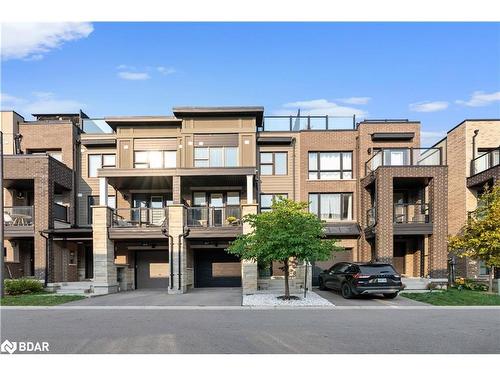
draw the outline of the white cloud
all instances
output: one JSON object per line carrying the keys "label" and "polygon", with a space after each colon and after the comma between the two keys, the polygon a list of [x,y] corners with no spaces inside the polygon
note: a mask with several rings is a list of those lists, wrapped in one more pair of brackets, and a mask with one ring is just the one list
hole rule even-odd
{"label": "white cloud", "polygon": [[284,104],[282,109],[275,111],[276,115],[284,115],[297,114],[297,110],[300,109],[302,115],[318,115],[341,116],[351,116],[355,115],[358,117],[366,117],[368,112],[357,108],[339,105],[337,103],[331,102],[325,99],[316,99],[314,100],[293,102]]}
{"label": "white cloud", "polygon": [[[27,116],[33,113],[54,113],[77,112],[81,109],[85,108],[85,104],[73,99],[62,99],[57,97],[54,93],[48,92],[33,92],[29,99],[16,97],[8,94],[2,93],[1,96],[2,108],[14,110],[26,116]],[[6,103],[10,107],[6,108]]]}
{"label": "white cloud", "polygon": [[409,109],[412,111],[417,112],[435,112],[444,110],[448,108],[449,104],[448,102],[444,101],[425,101],[423,102],[413,103],[409,105]]}
{"label": "white cloud", "polygon": [[425,131],[421,131],[420,136],[421,143],[424,147],[426,146],[430,146],[434,144],[438,141],[445,137],[446,133],[445,131],[439,132]]}
{"label": "white cloud", "polygon": [[177,71],[174,68],[170,67],[159,66],[155,69],[160,73],[164,75],[167,75],[175,73]]}
{"label": "white cloud", "polygon": [[457,100],[456,103],[459,104],[472,107],[476,107],[487,106],[495,102],[500,102],[500,91],[490,93],[486,93],[482,91],[476,91],[472,93],[470,100],[465,101],[461,100]]}
{"label": "white cloud", "polygon": [[92,24],[87,22],[73,23],[69,22],[67,23],[4,23],[1,25],[2,33],[1,40],[2,44],[1,49],[2,59],[6,60],[11,59],[40,60],[47,53],[54,49],[59,48],[65,43],[71,41],[87,37],[93,30]]}
{"label": "white cloud", "polygon": [[358,105],[366,105],[371,99],[371,97],[349,97],[351,98],[346,98],[338,99],[339,102],[347,104]]}
{"label": "white cloud", "polygon": [[146,72],[137,72],[125,71],[121,71],[119,72],[118,73],[118,77],[122,79],[129,80],[147,80],[151,78],[151,76]]}

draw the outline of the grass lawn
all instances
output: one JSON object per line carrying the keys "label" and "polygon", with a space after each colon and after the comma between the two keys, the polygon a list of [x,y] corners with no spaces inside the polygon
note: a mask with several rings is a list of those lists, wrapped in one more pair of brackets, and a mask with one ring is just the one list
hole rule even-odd
{"label": "grass lawn", "polygon": [[416,293],[401,293],[401,296],[429,304],[443,306],[477,306],[482,305],[486,306],[491,305],[500,305],[500,295],[496,294],[489,294],[484,292],[465,290],[449,289],[442,292]]}
{"label": "grass lawn", "polygon": [[78,295],[62,295],[54,294],[40,293],[38,294],[30,294],[18,295],[12,296],[8,295],[1,299],[1,306],[51,306],[79,300],[86,298],[86,297]]}

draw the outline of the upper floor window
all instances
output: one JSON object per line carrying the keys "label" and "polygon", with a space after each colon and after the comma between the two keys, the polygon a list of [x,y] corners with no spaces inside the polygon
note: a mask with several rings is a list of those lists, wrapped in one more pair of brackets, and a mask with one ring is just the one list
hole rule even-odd
{"label": "upper floor window", "polygon": [[115,168],[116,164],[115,154],[89,154],[88,157],[88,177],[97,177],[97,170],[101,168]]}
{"label": "upper floor window", "polygon": [[176,168],[176,151],[134,151],[134,168]]}
{"label": "upper floor window", "polygon": [[260,211],[263,212],[270,211],[272,206],[273,200],[277,199],[281,197],[286,199],[289,196],[285,193],[274,193],[272,194],[261,194],[260,197]]}
{"label": "upper floor window", "polygon": [[236,167],[239,165],[238,158],[238,147],[196,147],[194,150],[194,166],[203,168],[204,167]]}
{"label": "upper floor window", "polygon": [[352,193],[309,193],[309,211],[317,215],[322,220],[332,221],[339,220],[352,220]]}
{"label": "upper floor window", "polygon": [[260,171],[261,175],[287,175],[287,152],[260,152]]}
{"label": "upper floor window", "polygon": [[328,180],[351,179],[353,178],[352,167],[352,152],[348,151],[349,152],[309,152],[309,173],[308,178],[311,180]]}

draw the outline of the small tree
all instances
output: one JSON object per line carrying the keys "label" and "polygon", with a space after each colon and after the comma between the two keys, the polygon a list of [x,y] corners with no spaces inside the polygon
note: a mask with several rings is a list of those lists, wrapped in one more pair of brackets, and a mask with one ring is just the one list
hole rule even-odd
{"label": "small tree", "polygon": [[468,257],[484,261],[489,270],[489,291],[492,292],[493,280],[495,267],[500,267],[500,184],[498,181],[491,190],[487,185],[484,193],[480,196],[477,209],[471,213],[466,224],[458,235],[454,236],[449,239],[449,249],[459,257]]}
{"label": "small tree", "polygon": [[298,259],[308,262],[328,259],[332,251],[343,249],[336,245],[336,241],[324,239],[323,225],[316,215],[307,212],[308,202],[297,202],[286,199],[273,200],[272,211],[257,214],[251,214],[244,217],[243,221],[249,224],[254,232],[239,236],[229,247],[227,251],[243,259],[263,262],[268,264],[274,261],[280,261],[284,263],[285,289],[285,299],[290,299],[289,278],[291,259]]}

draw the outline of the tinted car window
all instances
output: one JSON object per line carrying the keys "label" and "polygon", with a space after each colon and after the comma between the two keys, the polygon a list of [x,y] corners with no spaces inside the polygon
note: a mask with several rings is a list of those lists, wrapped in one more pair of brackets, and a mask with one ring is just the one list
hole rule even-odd
{"label": "tinted car window", "polygon": [[366,275],[387,274],[395,274],[396,272],[393,267],[389,265],[378,266],[372,265],[374,266],[368,265],[370,266],[359,266],[360,270],[361,273]]}

